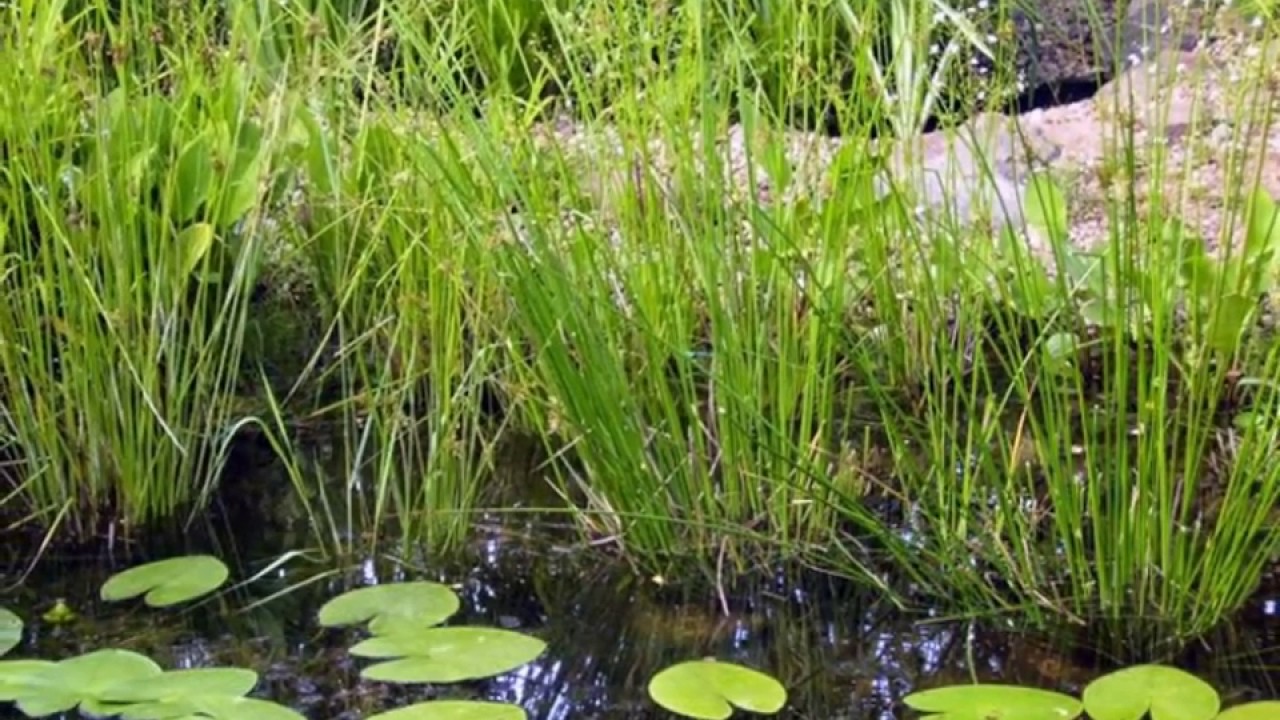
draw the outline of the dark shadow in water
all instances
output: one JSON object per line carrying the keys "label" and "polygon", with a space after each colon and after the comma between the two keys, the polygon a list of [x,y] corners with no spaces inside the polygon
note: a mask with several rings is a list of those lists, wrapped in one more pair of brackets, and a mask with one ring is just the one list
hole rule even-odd
{"label": "dark shadow in water", "polygon": [[[95,599],[98,586],[114,568],[100,555],[59,557],[41,564],[17,594],[0,598],[31,623],[28,641],[10,657],[60,658],[102,647],[123,647],[147,653],[167,668],[227,665],[251,667],[264,677],[256,694],[289,705],[315,720],[356,720],[393,707],[435,697],[480,697],[521,704],[534,720],[669,718],[647,700],[647,678],[669,663],[712,655],[772,672],[788,686],[792,703],[780,718],[893,718],[901,711],[901,697],[915,689],[977,678],[1076,692],[1106,667],[1078,652],[1064,652],[1044,638],[951,622],[926,622],[901,616],[878,597],[828,578],[778,576],[732,595],[726,616],[707,587],[662,587],[590,555],[567,554],[495,527],[459,561],[418,568],[415,563],[369,560],[350,567],[348,572],[290,591],[291,587],[323,573],[330,565],[297,560],[246,587],[188,610],[154,611],[132,603],[106,606]],[[361,633],[320,629],[313,620],[321,603],[351,585],[411,578],[458,583],[465,610],[452,623],[494,625],[533,633],[549,642],[549,651],[533,664],[493,680],[448,687],[396,687],[359,679],[360,662],[344,653]],[[1280,667],[1275,637],[1268,657],[1257,634],[1243,633],[1228,648],[1215,638],[1206,645],[1216,650],[1181,659],[1236,700],[1277,695],[1280,678],[1259,666]],[[61,596],[83,617],[73,628],[50,628],[39,619],[44,607]],[[212,540],[191,540],[127,562],[208,550],[233,559],[239,554]],[[262,572],[275,557],[260,556],[232,567],[235,579]],[[13,709],[0,708],[0,718],[20,717]],[[243,609],[278,593],[282,595],[248,611]]]}

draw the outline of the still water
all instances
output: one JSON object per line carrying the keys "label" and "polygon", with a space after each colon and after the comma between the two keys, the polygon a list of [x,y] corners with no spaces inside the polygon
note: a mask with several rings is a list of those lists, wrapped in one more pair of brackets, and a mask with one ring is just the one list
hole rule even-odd
{"label": "still water", "polygon": [[[408,703],[439,697],[484,698],[521,704],[534,720],[670,718],[646,699],[647,678],[673,661],[712,656],[764,670],[784,681],[792,700],[781,718],[827,720],[911,718],[899,702],[912,689],[973,680],[1022,683],[1074,693],[1109,665],[1105,657],[1038,637],[934,617],[926,610],[906,615],[882,599],[834,578],[779,573],[733,589],[721,599],[712,584],[700,580],[675,587],[643,577],[593,551],[568,552],[529,538],[527,523],[518,533],[496,524],[461,558],[445,563],[411,562],[385,556],[353,561],[334,573],[334,562],[298,556],[253,582],[186,609],[153,611],[135,603],[108,605],[96,601],[97,589],[110,573],[140,561],[196,551],[216,553],[232,567],[233,582],[262,573],[281,555],[264,551],[251,535],[199,541],[185,539],[139,553],[126,563],[101,551],[47,558],[14,590],[22,565],[6,567],[0,602],[18,611],[29,624],[28,641],[8,657],[60,658],[106,646],[142,651],[167,668],[231,665],[253,668],[263,677],[255,695],[285,703],[314,720],[353,720]],[[548,652],[530,665],[495,679],[449,687],[393,686],[360,680],[361,661],[344,653],[359,632],[321,629],[314,620],[321,604],[350,585],[404,579],[429,579],[454,584],[463,600],[463,611],[451,623],[488,624],[532,633],[548,641]],[[1180,662],[1211,679],[1231,701],[1280,696],[1280,662],[1273,616],[1262,612],[1255,625],[1198,644]],[[68,626],[51,626],[39,616],[60,597],[81,617]],[[22,717],[12,708],[0,708],[0,718]]]}

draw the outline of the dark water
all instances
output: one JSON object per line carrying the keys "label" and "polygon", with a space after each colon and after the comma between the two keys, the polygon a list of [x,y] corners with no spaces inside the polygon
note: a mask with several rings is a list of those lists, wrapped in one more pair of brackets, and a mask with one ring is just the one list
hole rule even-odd
{"label": "dark water", "polygon": [[[96,590],[109,573],[128,566],[99,552],[47,559],[14,591],[17,567],[7,569],[0,602],[18,611],[29,624],[29,640],[9,657],[60,658],[110,645],[145,652],[166,668],[231,665],[253,668],[263,677],[256,695],[286,703],[313,719],[353,720],[404,704],[436,697],[475,697],[519,703],[536,720],[670,718],[647,701],[645,686],[651,675],[670,663],[711,655],[771,672],[788,686],[791,702],[781,718],[847,719],[908,717],[899,700],[913,689],[979,678],[1077,692],[1108,665],[1098,654],[1066,649],[1046,639],[958,622],[931,621],[928,612],[906,617],[883,600],[833,579],[812,576],[764,578],[725,597],[730,613],[724,614],[713,588],[699,580],[683,587],[661,586],[593,553],[566,552],[495,526],[459,562],[418,564],[383,557],[349,564],[344,572],[333,573],[333,562],[296,558],[256,582],[186,610],[155,611],[130,602],[111,606],[96,601]],[[360,681],[361,661],[344,653],[359,633],[320,629],[313,620],[321,603],[351,585],[413,578],[457,583],[465,610],[452,622],[487,624],[533,633],[549,642],[548,652],[532,664],[496,679],[444,688],[392,686]],[[1232,701],[1280,695],[1280,654],[1264,641],[1261,627],[1208,639],[1182,661],[1214,682]],[[252,533],[243,529],[214,549],[205,541],[180,542],[130,562],[211,548],[232,564],[233,582],[263,571],[278,555],[240,559],[240,550],[257,545]],[[70,627],[49,627],[39,616],[57,597],[64,597],[82,618]],[[0,718],[21,717],[13,709],[0,709]]]}

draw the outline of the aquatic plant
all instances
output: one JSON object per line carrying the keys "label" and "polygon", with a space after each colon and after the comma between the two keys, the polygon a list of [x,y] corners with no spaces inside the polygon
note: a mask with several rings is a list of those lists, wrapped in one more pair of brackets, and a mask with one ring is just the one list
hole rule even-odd
{"label": "aquatic plant", "polygon": [[1137,720],[1146,716],[1156,720],[1233,720],[1260,718],[1277,709],[1277,702],[1268,700],[1244,703],[1220,712],[1220,696],[1214,688],[1195,676],[1177,668],[1161,665],[1137,665],[1120,669],[1097,678],[1087,685],[1080,700],[1060,693],[1013,685],[972,684],[950,686],[914,692],[904,698],[904,703],[915,709],[935,714],[925,716],[939,720],[979,720],[983,718],[1037,718],[1069,720],[1085,713],[1090,720]]}
{"label": "aquatic plant", "polygon": [[20,617],[6,608],[0,606],[0,657],[6,654],[21,642],[24,624]]}
{"label": "aquatic plant", "polygon": [[725,720],[731,716],[735,707],[759,714],[776,714],[786,704],[787,694],[785,689],[776,679],[762,672],[731,663],[706,659],[679,663],[668,667],[653,676],[647,687],[651,698],[664,708],[681,716],[706,720]]}
{"label": "aquatic plant", "polygon": [[229,571],[225,564],[216,558],[206,555],[192,555],[165,559],[136,566],[116,574],[109,578],[100,589],[100,595],[103,600],[111,602],[129,599],[145,594],[144,601],[149,607],[164,607],[188,601],[204,595],[220,587],[227,579]]}

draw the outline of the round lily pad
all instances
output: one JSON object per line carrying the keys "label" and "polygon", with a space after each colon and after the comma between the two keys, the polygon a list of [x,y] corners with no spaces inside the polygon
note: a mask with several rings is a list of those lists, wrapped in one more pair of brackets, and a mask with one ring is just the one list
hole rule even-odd
{"label": "round lily pad", "polygon": [[169,718],[181,716],[182,712],[175,712],[175,705],[197,696],[241,697],[248,694],[258,681],[257,673],[251,670],[238,668],[199,668],[165,672],[161,676],[130,679],[113,684],[103,689],[96,700],[83,702],[81,709],[102,716],[122,715],[134,720],[146,720],[150,718]]}
{"label": "round lily pad", "polygon": [[710,660],[700,660],[676,664],[657,673],[650,682],[647,690],[654,701],[669,711],[688,717],[706,720],[724,720],[732,715],[734,707],[761,714],[774,714],[781,710],[787,699],[786,690],[777,680],[764,673],[738,665]]}
{"label": "round lily pad", "polygon": [[103,690],[117,683],[127,680],[160,676],[162,669],[146,656],[130,651],[115,649],[104,649],[60,661],[26,676],[25,683],[16,691],[14,701],[26,715],[36,717],[69,711],[86,701],[98,701]]}
{"label": "round lily pad", "polygon": [[371,637],[350,649],[352,655],[370,658],[400,658],[368,666],[361,674],[367,679],[396,683],[449,683],[490,677],[510,671],[533,660],[545,650],[545,642],[537,638],[507,630],[477,627],[449,627],[399,631],[394,634]]}
{"label": "round lily pad", "polygon": [[932,714],[925,716],[934,720],[1070,720],[1079,716],[1083,710],[1082,703],[1076,698],[1060,693],[1032,688],[999,684],[973,684],[938,688],[912,693],[904,698],[904,703],[913,709]]}
{"label": "round lily pad", "polygon": [[144,602],[150,607],[164,607],[184,602],[206,594],[220,587],[226,580],[229,574],[227,567],[219,559],[206,555],[197,555],[171,558],[138,566],[112,576],[101,588],[100,597],[106,601],[118,601],[132,598],[145,594]]}
{"label": "round lily pad", "polygon": [[12,702],[25,692],[32,683],[32,676],[52,668],[56,664],[50,661],[34,660],[18,660],[0,661],[0,702]]}
{"label": "round lily pad", "polygon": [[527,720],[527,714],[521,707],[509,704],[483,701],[442,700],[419,703],[370,716],[367,720]]}
{"label": "round lily pad", "polygon": [[368,621],[370,631],[375,634],[385,634],[401,629],[430,627],[442,623],[458,611],[460,604],[457,594],[446,585],[424,581],[371,586],[350,591],[330,600],[322,606],[319,612],[319,621],[322,626],[331,627],[359,624]]}
{"label": "round lily pad", "polygon": [[170,710],[168,714],[147,716],[130,713],[129,720],[168,720],[172,718],[180,718],[184,720],[263,720],[307,720],[300,713],[277,703],[255,698],[209,695],[202,695],[171,703],[170,707],[178,710]]}
{"label": "round lily pad", "polygon": [[1095,680],[1086,687],[1083,696],[1084,709],[1092,720],[1136,720],[1149,713],[1152,720],[1213,720],[1220,710],[1220,696],[1214,688],[1196,676],[1176,668],[1159,665],[1138,665],[1111,673]]}
{"label": "round lily pad", "polygon": [[23,628],[23,623],[20,617],[5,608],[0,607],[0,656],[5,655],[21,641]]}
{"label": "round lily pad", "polygon": [[1253,702],[1235,706],[1223,711],[1217,716],[1216,720],[1275,720],[1280,717],[1280,701],[1274,700]]}

